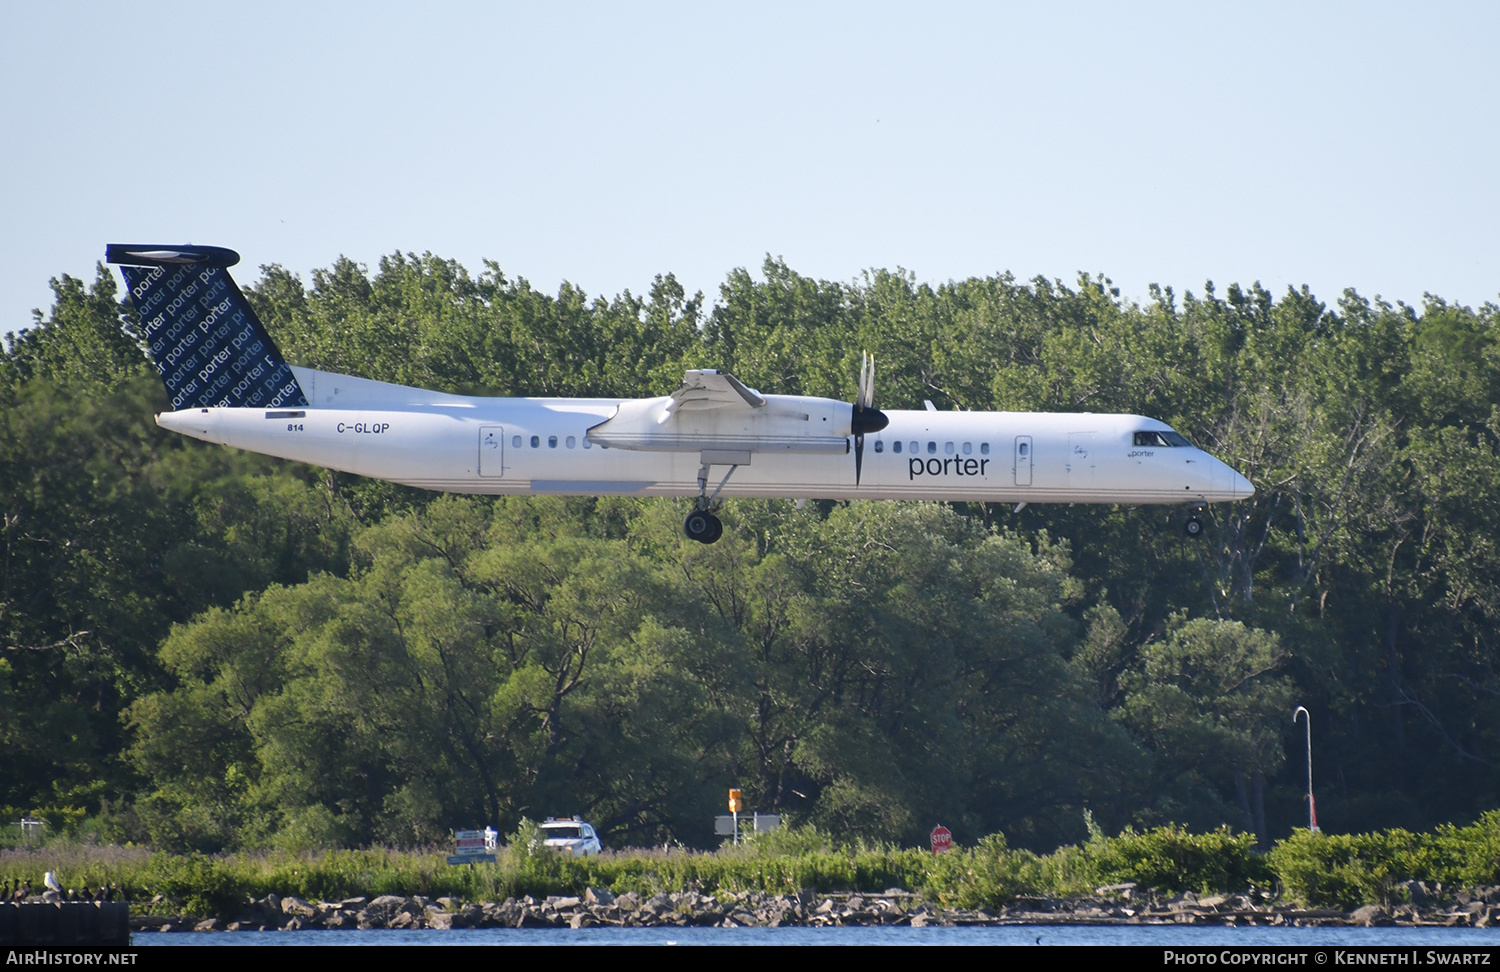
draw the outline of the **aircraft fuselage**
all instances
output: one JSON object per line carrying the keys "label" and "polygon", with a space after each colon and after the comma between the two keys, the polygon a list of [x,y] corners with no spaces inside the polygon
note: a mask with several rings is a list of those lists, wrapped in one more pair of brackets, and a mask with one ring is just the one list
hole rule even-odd
{"label": "aircraft fuselage", "polygon": [[848,428],[848,404],[829,399],[769,395],[772,407],[800,407],[803,422],[830,430],[807,447],[751,451],[727,434],[707,445],[670,451],[605,445],[602,425],[628,407],[657,400],[494,398],[452,395],[293,367],[309,404],[286,408],[208,407],[158,414],[159,425],[196,438],[379,479],[440,491],[486,494],[700,496],[699,475],[706,463],[715,470],[710,488],[734,465],[722,497],[881,499],[1047,503],[1199,504],[1247,498],[1255,490],[1246,479],[1210,454],[1189,445],[1141,444],[1141,434],[1171,431],[1161,421],[1129,414],[917,411],[884,410],[890,424],[866,437],[862,474],[856,486],[854,460],[837,433]]}

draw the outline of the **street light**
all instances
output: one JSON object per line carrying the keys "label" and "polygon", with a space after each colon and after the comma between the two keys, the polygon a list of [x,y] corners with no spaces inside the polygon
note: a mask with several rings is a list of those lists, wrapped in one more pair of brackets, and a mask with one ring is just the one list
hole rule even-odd
{"label": "street light", "polygon": [[1316,816],[1312,778],[1311,724],[1309,711],[1304,706],[1298,706],[1294,712],[1293,719],[1295,725],[1299,715],[1305,717],[1306,723],[1307,779],[1307,798],[1309,813],[1309,831],[1315,833],[1319,832]]}

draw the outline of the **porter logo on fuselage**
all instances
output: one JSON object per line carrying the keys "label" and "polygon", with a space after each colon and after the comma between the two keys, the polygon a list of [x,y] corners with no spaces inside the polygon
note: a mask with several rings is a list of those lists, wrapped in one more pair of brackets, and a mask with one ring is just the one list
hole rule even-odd
{"label": "porter logo on fuselage", "polygon": [[986,458],[979,459],[971,458],[952,457],[947,459],[931,458],[924,460],[920,458],[912,458],[908,460],[909,480],[913,480],[919,475],[931,476],[948,475],[971,476],[983,476],[987,465],[990,459]]}

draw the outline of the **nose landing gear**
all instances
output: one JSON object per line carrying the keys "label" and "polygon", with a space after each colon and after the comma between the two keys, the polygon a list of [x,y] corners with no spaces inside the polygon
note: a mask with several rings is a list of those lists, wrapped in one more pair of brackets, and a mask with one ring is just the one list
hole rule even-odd
{"label": "nose landing gear", "polygon": [[1204,524],[1200,514],[1204,511],[1202,507],[1196,507],[1190,513],[1184,524],[1184,531],[1187,537],[1191,539],[1195,539],[1201,536],[1204,530]]}

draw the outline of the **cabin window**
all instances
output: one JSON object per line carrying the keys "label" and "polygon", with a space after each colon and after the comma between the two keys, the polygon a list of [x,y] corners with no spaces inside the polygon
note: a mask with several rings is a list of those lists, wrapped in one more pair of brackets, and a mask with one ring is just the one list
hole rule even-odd
{"label": "cabin window", "polygon": [[902,453],[903,449],[903,443],[899,441],[895,441],[892,448],[894,453],[898,454]]}
{"label": "cabin window", "polygon": [[522,445],[522,436],[518,435],[514,435],[512,439],[512,446],[519,449]]}
{"label": "cabin window", "polygon": [[972,454],[972,443],[968,442],[964,442],[962,445],[962,450],[963,454],[967,456]]}
{"label": "cabin window", "polygon": [[573,449],[576,445],[576,440],[574,436],[568,436],[565,441],[565,444],[568,449]]}
{"label": "cabin window", "polygon": [[917,454],[920,450],[920,445],[917,441],[913,441],[909,443],[909,451],[913,454]]}
{"label": "cabin window", "polygon": [[874,452],[879,453],[884,452],[883,441],[877,439],[874,445]]}
{"label": "cabin window", "polygon": [[548,447],[554,449],[558,447],[558,438],[555,434],[548,437]]}
{"label": "cabin window", "polygon": [[582,441],[582,447],[587,450],[592,448],[592,444],[590,440],[585,436]]}
{"label": "cabin window", "polygon": [[953,442],[950,441],[945,443],[944,448],[945,455],[954,455],[956,450]]}
{"label": "cabin window", "polygon": [[1021,442],[1018,446],[1018,455],[1024,458],[1029,454],[1029,443],[1025,442]]}
{"label": "cabin window", "polygon": [[990,452],[990,448],[989,443],[985,442],[980,444],[980,451],[981,455],[988,455]]}
{"label": "cabin window", "polygon": [[937,451],[937,444],[934,440],[927,443],[927,451],[929,455],[935,455]]}
{"label": "cabin window", "polygon": [[530,439],[530,444],[532,448],[540,448],[540,437],[536,435],[532,435]]}

